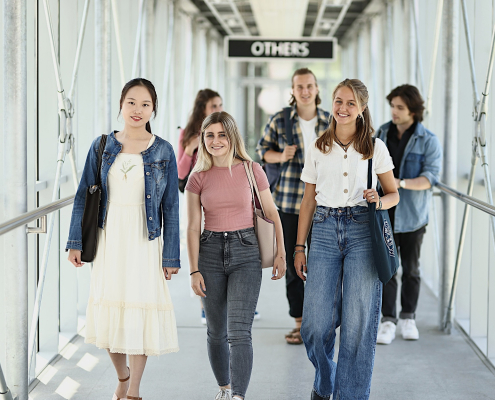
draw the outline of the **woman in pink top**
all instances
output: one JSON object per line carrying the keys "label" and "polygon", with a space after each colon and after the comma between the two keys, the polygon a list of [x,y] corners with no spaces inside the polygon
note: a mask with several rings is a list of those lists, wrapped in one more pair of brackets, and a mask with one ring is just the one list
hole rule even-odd
{"label": "woman in pink top", "polygon": [[210,89],[203,89],[198,92],[194,104],[193,110],[185,129],[181,129],[179,139],[179,143],[177,155],[177,162],[179,182],[179,189],[183,191],[189,175],[197,160],[197,150],[199,142],[198,138],[199,136],[201,125],[205,117],[214,112],[223,111],[223,106],[221,97],[217,92]]}
{"label": "woman in pink top", "polygon": [[[251,375],[253,356],[251,330],[260,289],[262,273],[258,244],[254,228],[252,196],[248,179],[242,161],[251,161],[233,117],[224,112],[215,112],[206,118],[202,124],[198,152],[198,160],[189,178],[186,189],[188,220],[187,242],[191,276],[191,285],[195,293],[202,297],[207,319],[208,353],[211,366],[220,389],[215,400],[244,399]],[[255,177],[267,217],[275,222],[277,245],[277,255],[272,272],[272,279],[277,280],[284,276],[286,269],[285,250],[281,222],[270,192],[267,178],[259,164],[253,163]],[[205,215],[205,229],[201,234],[201,206]]]}

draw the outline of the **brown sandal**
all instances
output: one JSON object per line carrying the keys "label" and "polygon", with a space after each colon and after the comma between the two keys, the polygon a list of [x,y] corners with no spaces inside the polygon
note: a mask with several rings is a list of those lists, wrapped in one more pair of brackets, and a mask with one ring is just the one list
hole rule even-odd
{"label": "brown sandal", "polygon": [[[130,371],[129,367],[127,367],[128,369],[129,374],[127,378],[122,379],[118,378],[119,382],[125,382],[129,380],[130,378]],[[123,400],[126,398],[122,398],[116,397],[118,396],[114,393],[112,400]]]}
{"label": "brown sandal", "polygon": [[285,337],[287,344],[296,345],[304,344],[300,333],[300,328],[296,328],[292,330],[290,334],[286,335]]}
{"label": "brown sandal", "polygon": [[142,397],[139,397],[129,396],[124,400],[142,400]]}
{"label": "brown sandal", "polygon": [[289,332],[290,333],[285,334],[285,338],[293,337],[292,336],[293,334],[299,332],[300,332],[300,328],[295,328],[293,329]]}

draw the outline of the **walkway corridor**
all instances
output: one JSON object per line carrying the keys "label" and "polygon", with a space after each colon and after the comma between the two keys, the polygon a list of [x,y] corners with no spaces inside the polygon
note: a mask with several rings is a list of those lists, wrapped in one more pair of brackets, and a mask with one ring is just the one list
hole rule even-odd
{"label": "walkway corridor", "polygon": [[[418,321],[421,337],[418,342],[404,342],[400,336],[389,346],[379,346],[377,350],[371,396],[372,400],[396,399],[401,400],[472,400],[495,399],[495,377],[492,371],[485,366],[458,331],[449,336],[440,333],[437,328],[437,302],[429,290],[423,286],[418,315]],[[273,282],[269,279],[270,271],[265,271],[264,280],[258,308],[262,319],[255,322],[253,332],[254,352],[255,356],[253,373],[246,399],[265,400],[308,400],[313,380],[313,368],[308,360],[303,346],[288,346],[283,339],[283,334],[291,328],[291,321],[288,316],[283,282]],[[213,400],[216,393],[215,381],[209,365],[206,350],[206,328],[201,325],[199,315],[199,300],[190,297],[188,276],[185,269],[169,283],[176,310],[181,349],[179,353],[149,359],[143,380],[141,397],[145,400]],[[109,400],[116,385],[116,377],[106,352],[84,343],[82,337],[78,337],[63,358],[48,368],[40,377],[40,381],[30,395],[30,399],[39,400],[71,399],[76,400]]]}

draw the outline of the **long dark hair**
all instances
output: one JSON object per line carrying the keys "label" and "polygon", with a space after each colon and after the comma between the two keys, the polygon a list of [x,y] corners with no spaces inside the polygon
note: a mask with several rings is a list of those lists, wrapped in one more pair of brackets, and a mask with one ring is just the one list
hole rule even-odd
{"label": "long dark hair", "polygon": [[184,135],[181,145],[184,149],[193,138],[197,137],[201,129],[202,123],[206,116],[205,113],[207,102],[216,97],[221,97],[218,92],[214,91],[210,89],[202,89],[204,90],[199,90],[196,96],[192,113],[185,128]]}
{"label": "long dark hair", "polygon": [[[144,78],[135,78],[126,83],[122,90],[120,101],[120,111],[122,108],[122,106],[128,91],[133,87],[138,86],[142,86],[148,89],[149,92],[152,99],[153,109],[154,116],[156,117],[156,112],[158,105],[158,101],[156,91],[154,85],[148,80]],[[152,133],[151,128],[149,120],[146,124],[146,130],[150,133]]]}
{"label": "long dark hair", "polygon": [[[365,107],[362,113],[359,114],[356,120],[356,133],[353,142],[354,148],[362,155],[364,160],[372,158],[373,154],[373,149],[372,136],[375,131],[373,127],[370,112],[368,106],[369,94],[366,86],[359,79],[346,79],[339,83],[335,89],[332,96],[332,103],[335,99],[336,93],[341,87],[347,87],[351,89],[354,95],[358,109]],[[326,154],[330,152],[332,148],[336,130],[336,120],[332,117],[328,128],[316,142],[317,149]]]}

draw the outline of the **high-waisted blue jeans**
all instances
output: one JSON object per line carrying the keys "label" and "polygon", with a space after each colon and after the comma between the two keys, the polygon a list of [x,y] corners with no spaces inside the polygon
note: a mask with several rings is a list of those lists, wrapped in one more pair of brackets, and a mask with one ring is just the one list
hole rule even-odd
{"label": "high-waisted blue jeans", "polygon": [[261,285],[262,271],[257,239],[253,227],[243,230],[228,232],[214,232],[206,230],[201,234],[198,267],[204,279],[206,288],[206,296],[203,301],[207,322],[208,352],[210,363],[217,382],[219,386],[225,386],[230,383],[232,387],[232,396],[237,395],[244,398],[250,380],[253,361],[253,356],[251,330]]}
{"label": "high-waisted blue jeans", "polygon": [[[331,208],[318,206],[313,221],[312,244],[308,259],[308,268],[301,334],[305,344],[308,356],[315,368],[314,389],[318,395],[326,399],[333,395],[333,400],[365,400],[369,398],[381,304],[382,286],[375,268],[372,254],[368,212],[368,207],[359,207]],[[338,363],[333,361],[336,330],[340,325],[340,340]]]}

